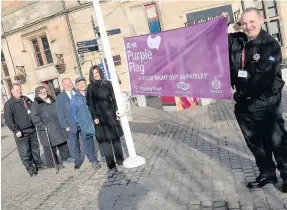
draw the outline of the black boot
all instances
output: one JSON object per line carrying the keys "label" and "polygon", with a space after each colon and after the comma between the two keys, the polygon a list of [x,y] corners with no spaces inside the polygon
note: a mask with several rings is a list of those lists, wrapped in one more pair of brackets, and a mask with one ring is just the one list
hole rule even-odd
{"label": "black boot", "polygon": [[38,173],[36,169],[34,168],[35,169],[28,170],[28,172],[30,176],[31,177],[36,176]]}
{"label": "black boot", "polygon": [[277,183],[277,178],[276,176],[262,177],[260,176],[256,178],[256,181],[250,182],[247,184],[248,189],[249,188],[259,188],[263,187],[267,184],[271,183],[275,184],[273,183]]}
{"label": "black boot", "polygon": [[107,176],[108,178],[112,178],[118,170],[117,171],[117,167],[115,167],[113,168],[108,170]]}
{"label": "black boot", "polygon": [[78,164],[75,164],[74,169],[80,169],[80,168],[82,165],[84,161],[82,161]]}

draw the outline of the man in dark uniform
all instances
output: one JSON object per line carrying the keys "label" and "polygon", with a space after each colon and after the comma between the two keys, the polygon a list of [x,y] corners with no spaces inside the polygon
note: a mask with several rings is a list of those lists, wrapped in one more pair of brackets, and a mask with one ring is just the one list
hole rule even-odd
{"label": "man in dark uniform", "polygon": [[[281,98],[282,89],[285,83],[282,78],[281,68],[282,58],[282,54],[280,45],[274,38],[261,28],[264,23],[264,19],[257,8],[248,8],[243,12],[240,23],[244,33],[241,32],[229,34],[230,63],[232,85],[236,90],[233,97],[236,103],[235,108],[235,113],[237,120],[247,144],[249,148],[255,157],[256,163],[259,169],[260,173],[256,180],[248,183],[248,187],[262,187],[267,184],[277,182],[276,172],[276,166],[272,159],[272,152],[274,155],[277,163],[277,167],[281,174],[283,181],[283,191],[287,193],[287,133],[282,115]],[[223,16],[227,17],[228,13],[223,13]]]}
{"label": "man in dark uniform", "polygon": [[27,171],[31,177],[38,174],[38,170],[46,168],[42,161],[40,157],[40,149],[35,127],[34,126],[31,120],[30,114],[30,110],[32,101],[27,97],[22,95],[21,85],[14,83],[11,92],[12,96],[5,104],[4,109],[4,113],[5,121],[9,129],[13,132],[15,139],[17,147],[21,160]]}

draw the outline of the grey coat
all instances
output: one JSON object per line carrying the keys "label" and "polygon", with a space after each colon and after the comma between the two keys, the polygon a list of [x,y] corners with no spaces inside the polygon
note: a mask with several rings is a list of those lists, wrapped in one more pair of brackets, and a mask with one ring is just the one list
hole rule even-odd
{"label": "grey coat", "polygon": [[67,136],[65,131],[60,125],[57,115],[55,101],[51,96],[47,96],[51,99],[51,104],[48,103],[39,97],[35,97],[35,100],[31,108],[31,117],[34,124],[37,129],[40,141],[43,147],[44,146],[49,146],[46,133],[44,128],[48,127],[48,132],[50,140],[52,146],[54,146],[58,145],[67,141]]}

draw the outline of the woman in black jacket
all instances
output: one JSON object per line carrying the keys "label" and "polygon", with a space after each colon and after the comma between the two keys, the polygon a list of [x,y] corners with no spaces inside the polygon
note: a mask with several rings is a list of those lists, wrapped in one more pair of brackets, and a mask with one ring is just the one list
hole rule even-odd
{"label": "woman in black jacket", "polygon": [[[56,110],[55,100],[52,96],[48,95],[47,90],[44,86],[40,86],[35,89],[36,96],[31,108],[31,117],[34,124],[37,129],[38,135],[41,143],[43,147],[48,169],[49,168],[58,167],[62,167],[56,152],[57,148],[58,148],[62,161],[66,161],[70,156],[67,144],[67,139],[65,130],[61,128],[57,115]],[[48,132],[50,143],[49,142],[45,131],[46,127]],[[54,156],[55,161],[56,165],[54,163],[52,155]],[[54,153],[52,154],[51,149]]]}
{"label": "woman in black jacket", "polygon": [[116,161],[118,165],[122,165],[124,160],[120,138],[123,134],[119,119],[116,115],[117,107],[115,98],[111,82],[104,79],[103,73],[98,66],[93,66],[90,70],[90,76],[89,74],[90,83],[87,89],[87,103],[90,109],[93,118],[96,125],[96,137],[99,143],[102,144],[108,168],[115,172],[116,166],[114,159],[113,150],[115,155]]}

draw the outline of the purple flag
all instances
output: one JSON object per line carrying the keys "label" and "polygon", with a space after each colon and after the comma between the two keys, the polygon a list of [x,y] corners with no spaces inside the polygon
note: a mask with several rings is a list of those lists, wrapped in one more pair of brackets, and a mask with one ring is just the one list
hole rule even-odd
{"label": "purple flag", "polygon": [[199,24],[173,30],[166,31],[151,35],[146,35],[126,38],[124,39],[128,69],[130,75],[131,91],[132,95],[169,96],[189,96],[203,98],[228,99],[231,97],[231,92],[229,62],[227,25],[224,18],[219,18],[214,20]]}

